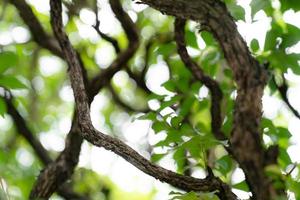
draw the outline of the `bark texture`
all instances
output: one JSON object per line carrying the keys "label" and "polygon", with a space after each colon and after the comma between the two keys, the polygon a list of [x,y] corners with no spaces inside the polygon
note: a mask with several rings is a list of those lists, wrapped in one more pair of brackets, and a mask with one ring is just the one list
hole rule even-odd
{"label": "bark texture", "polygon": [[[270,178],[265,175],[264,170],[266,165],[275,163],[278,155],[278,147],[273,147],[266,151],[262,144],[262,134],[260,128],[262,109],[261,99],[268,78],[266,69],[253,58],[245,42],[237,30],[236,24],[222,1],[218,0],[142,0],[138,3],[144,3],[164,13],[175,17],[175,39],[177,43],[178,53],[186,66],[193,74],[195,78],[210,89],[212,102],[211,106],[212,128],[215,137],[220,140],[229,140],[229,147],[225,148],[231,156],[236,160],[245,173],[247,182],[252,193],[252,198],[258,200],[268,200],[273,199],[282,192],[275,189]],[[41,173],[31,193],[30,199],[43,198],[48,198],[66,181],[70,178],[78,162],[81,145],[84,139],[98,147],[102,147],[119,155],[145,173],[155,178],[187,191],[194,191],[209,192],[216,191],[220,199],[236,199],[229,186],[213,175],[209,168],[209,174],[206,178],[200,179],[178,174],[153,164],[119,139],[113,138],[95,129],[91,123],[90,114],[90,105],[98,91],[108,85],[113,75],[124,67],[128,73],[146,92],[150,92],[143,80],[147,69],[145,65],[141,78],[130,72],[127,62],[131,59],[139,47],[139,36],[135,25],[123,9],[119,0],[109,0],[111,7],[117,18],[121,23],[129,42],[128,47],[122,52],[116,41],[99,31],[99,22],[94,26],[99,35],[113,44],[118,55],[116,59],[107,69],[102,71],[89,81],[86,74],[85,68],[78,54],[71,44],[63,28],[61,13],[62,9],[61,0],[50,0],[51,10],[51,24],[56,40],[45,32],[30,8],[24,0],[9,0],[18,10],[22,18],[29,28],[35,41],[40,45],[66,61],[69,67],[68,72],[75,97],[76,109],[71,129],[66,139],[66,148],[53,163],[46,155],[42,146],[29,136],[27,126],[17,127],[29,138],[29,143],[35,148],[38,155],[48,165]],[[221,103],[223,95],[218,82],[204,73],[200,66],[191,59],[187,52],[184,37],[184,26],[186,20],[193,20],[201,24],[201,29],[211,32],[217,40],[232,71],[237,88],[237,95],[235,100],[233,129],[228,139],[221,130],[223,120],[221,116]],[[15,110],[11,107],[9,111],[19,124],[25,124]],[[282,96],[287,93],[283,85],[280,90]],[[151,43],[145,49],[149,51]],[[148,56],[146,51],[146,66]],[[119,98],[115,97],[117,103]]]}

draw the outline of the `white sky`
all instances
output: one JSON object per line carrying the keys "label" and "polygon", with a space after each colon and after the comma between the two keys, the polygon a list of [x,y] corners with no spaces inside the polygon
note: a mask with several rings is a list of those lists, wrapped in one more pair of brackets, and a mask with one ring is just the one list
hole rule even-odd
{"label": "white sky", "polygon": [[[91,168],[100,174],[109,176],[116,184],[126,191],[137,191],[143,193],[150,193],[153,187],[158,190],[155,200],[168,199],[170,190],[169,186],[160,182],[138,170],[126,161],[112,153],[105,150],[90,146],[85,141],[80,158],[79,166]],[[265,116],[272,119],[280,113],[284,115],[286,120],[285,122],[293,136],[292,141],[293,145],[287,150],[294,162],[300,162],[300,133],[299,120],[293,116],[280,99],[273,98],[266,94],[263,99],[264,112]],[[124,138],[128,144],[144,155],[149,158],[148,154],[142,151],[141,144],[145,143],[144,139],[148,134],[151,144],[161,139],[164,135],[154,135],[152,130],[149,129],[150,122],[128,119],[127,115],[122,115],[117,119],[121,118],[124,123],[120,126],[123,131]],[[240,32],[247,42],[249,44],[253,38],[257,38],[262,48],[266,33],[270,27],[270,19],[262,12],[258,12],[254,18],[258,21],[251,23],[250,9],[249,4],[250,0],[239,0],[240,4],[246,9],[246,22],[239,21],[237,24]],[[57,135],[56,132],[67,133],[71,124],[71,119],[64,117],[54,129],[46,133],[41,133],[40,139],[45,147],[52,150],[59,151],[63,149],[65,135]],[[169,75],[166,66],[162,63],[158,62],[158,64],[151,67],[147,76],[147,84],[150,89],[160,94],[164,94],[168,91],[159,86],[168,79]],[[112,35],[117,34],[122,30],[118,22],[114,17],[106,0],[99,2],[101,9],[99,15],[101,22],[101,30]],[[80,12],[80,18],[83,22],[77,22],[80,37],[94,42],[100,38],[91,26],[95,20],[95,15],[90,11],[85,9]],[[6,45],[13,42],[21,43],[29,40],[29,34],[26,28],[18,26],[12,27],[7,31],[0,31],[0,45]],[[104,123],[104,118],[99,112],[109,100],[106,96],[102,94],[97,95],[92,105],[91,112],[92,120],[96,128],[104,132],[109,131]],[[45,78],[61,71],[62,67],[58,59],[53,56],[44,56],[39,61],[40,71]],[[289,72],[286,77],[292,83],[289,92],[289,98],[296,109],[300,111],[300,78]],[[98,64],[102,67],[106,67],[114,59],[111,55],[113,51],[112,47],[106,44],[105,48],[99,48],[96,52],[96,59]],[[284,15],[284,19],[288,22],[300,28],[300,12],[287,11]],[[20,149],[17,154],[20,162],[24,167],[29,166],[33,161],[32,156],[28,153],[26,149]],[[32,0],[27,1],[31,3],[42,13],[48,14],[49,10],[48,1]],[[70,86],[64,86],[62,90],[59,92],[59,96],[67,102],[73,102],[73,95]],[[11,122],[0,117],[0,130],[4,131],[11,126]],[[238,168],[233,175],[234,183],[243,180],[243,172]],[[130,10],[130,16],[136,21],[136,11],[144,9],[144,5],[133,5],[134,10]],[[171,159],[165,159],[159,164],[169,169],[175,169],[174,163],[170,162]],[[115,78],[119,84],[124,84],[129,80],[120,73]],[[247,193],[236,190],[234,191],[242,198],[248,198]],[[300,52],[300,42],[299,44],[290,50],[295,52]],[[37,81],[41,82],[41,78],[37,78]],[[152,30],[149,26],[146,30]]]}

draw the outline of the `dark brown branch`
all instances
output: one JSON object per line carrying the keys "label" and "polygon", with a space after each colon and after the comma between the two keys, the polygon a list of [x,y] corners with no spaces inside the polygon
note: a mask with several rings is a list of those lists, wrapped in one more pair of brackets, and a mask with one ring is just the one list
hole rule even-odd
{"label": "dark brown branch", "polygon": [[[25,24],[27,24],[34,39],[40,46],[47,49],[54,54],[62,58],[63,58],[62,52],[56,39],[50,36],[46,33],[38,20],[34,14],[30,6],[23,0],[9,0],[17,9],[19,13]],[[77,133],[76,128],[73,128],[74,122],[73,119],[72,127],[66,139],[64,152],[63,150],[60,155],[55,162],[58,165],[66,166],[61,171],[57,170],[63,174],[72,174],[74,169],[77,164],[78,160],[79,153],[81,148],[81,144],[83,140]],[[88,199],[80,196],[74,193],[68,188],[64,184],[63,189],[59,188],[57,192],[62,196],[66,198],[77,199]],[[80,60],[81,68],[83,72],[83,77],[87,86],[87,74],[83,65],[81,58]],[[54,168],[55,164],[51,163],[49,167],[50,169]],[[64,173],[67,171],[71,171],[72,173]],[[58,176],[60,175],[58,172]],[[70,167],[70,169],[67,168]]]}
{"label": "dark brown branch", "polygon": [[51,22],[53,30],[63,50],[68,64],[70,68],[69,74],[75,98],[76,106],[78,113],[78,121],[81,131],[80,133],[86,140],[99,147],[103,147],[114,152],[122,157],[142,171],[160,180],[168,183],[176,187],[189,191],[193,190],[196,191],[202,191],[229,190],[229,192],[223,192],[228,195],[226,199],[236,199],[235,195],[231,193],[229,188],[221,182],[221,180],[217,178],[213,178],[209,177],[205,179],[198,179],[191,177],[180,175],[153,164],[143,157],[130,147],[121,141],[104,134],[96,130],[91,123],[88,99],[85,89],[77,56],[68,38],[63,29],[61,11],[62,13],[61,0],[50,0],[51,12]]}
{"label": "dark brown branch", "polygon": [[271,194],[276,196],[276,190],[264,173],[264,149],[262,143],[260,126],[262,109],[262,105],[261,101],[264,87],[267,81],[267,72],[251,55],[246,44],[237,29],[235,24],[224,3],[218,0],[187,1],[183,0],[141,0],[141,1],[162,12],[183,19],[189,19],[200,22],[202,29],[210,31],[219,43],[226,59],[233,72],[235,81],[237,85],[237,96],[234,111],[234,117],[233,128],[230,140],[233,151],[233,155],[244,171],[246,176],[246,180],[250,187],[254,199],[265,200],[276,197],[270,197]]}
{"label": "dark brown branch", "polygon": [[300,115],[298,111],[292,106],[288,98],[287,94],[288,90],[288,86],[284,76],[282,73],[282,84],[280,85],[277,83],[274,76],[273,75],[272,80],[279,92],[282,99],[288,107],[297,118],[300,119]]}
{"label": "dark brown branch", "polygon": [[196,78],[201,82],[210,90],[212,98],[212,102],[210,111],[211,113],[211,125],[213,133],[217,139],[222,140],[227,140],[226,136],[225,135],[221,130],[222,124],[221,107],[221,103],[223,95],[218,83],[215,80],[204,74],[203,70],[198,66],[198,64],[193,61],[188,54],[186,47],[185,36],[185,20],[177,19],[176,18],[175,25],[175,39],[177,44],[178,52],[178,53],[188,69],[192,72],[195,77]]}
{"label": "dark brown branch", "polygon": [[[58,186],[63,183],[70,178],[78,162],[78,158],[80,151],[81,145],[83,141],[80,132],[81,131],[77,120],[77,111],[73,118],[72,126],[70,131],[66,139],[65,149],[64,149],[56,160],[56,161],[47,166],[40,174],[36,183],[31,192],[31,198],[33,199],[38,197],[43,198],[48,198],[56,191]],[[89,106],[93,99],[100,89],[109,84],[110,80],[116,72],[120,70],[123,65],[133,56],[138,46],[138,35],[136,31],[135,26],[127,14],[123,10],[121,5],[118,0],[114,0],[110,1],[113,12],[114,10],[116,17],[120,20],[122,20],[121,23],[129,39],[129,45],[127,49],[123,52],[118,55],[117,59],[113,62],[109,68],[99,73],[88,85],[86,84],[87,80],[84,77],[84,89],[90,90],[89,97]],[[80,59],[79,55],[75,52],[78,63],[81,68],[80,72],[86,77],[85,72]],[[130,27],[126,27],[129,23]],[[64,56],[68,56],[68,54],[64,54]],[[66,57],[66,61],[70,58]],[[129,30],[131,28],[134,30]]]}

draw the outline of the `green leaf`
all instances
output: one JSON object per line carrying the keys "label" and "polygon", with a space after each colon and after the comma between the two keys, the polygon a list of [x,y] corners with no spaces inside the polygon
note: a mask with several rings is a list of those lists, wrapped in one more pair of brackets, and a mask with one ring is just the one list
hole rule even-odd
{"label": "green leaf", "polygon": [[166,154],[153,154],[151,157],[151,161],[153,162],[157,162],[161,160]]}
{"label": "green leaf", "polygon": [[161,103],[160,109],[157,111],[159,112],[165,108],[173,105],[178,102],[181,98],[181,96],[177,95],[175,96],[174,96],[168,101],[164,101],[166,102]]}
{"label": "green leaf", "polygon": [[162,86],[166,89],[171,92],[176,92],[176,84],[174,80],[171,79],[162,84]]}
{"label": "green leaf", "polygon": [[181,117],[185,117],[190,111],[191,107],[192,107],[194,102],[196,99],[193,95],[188,95],[183,101],[180,108],[179,114]]}
{"label": "green leaf", "polygon": [[199,200],[199,199],[196,193],[194,192],[190,192],[185,194],[179,193],[177,193],[171,192],[170,195],[174,195],[174,197],[170,200]]}
{"label": "green leaf", "polygon": [[187,45],[192,47],[196,49],[200,48],[199,47],[197,42],[197,38],[194,32],[188,30],[188,31],[185,32],[185,39],[187,43]]}
{"label": "green leaf", "polygon": [[233,163],[232,165],[232,158],[231,160],[230,156],[226,155],[222,157],[216,161],[216,167],[218,171],[220,171],[221,174],[225,176],[231,171]]}
{"label": "green leaf", "polygon": [[280,0],[281,6],[281,10],[284,11],[291,9],[293,9],[295,11],[299,11],[300,9],[300,7],[299,0]]}
{"label": "green leaf", "polygon": [[14,77],[10,76],[0,76],[0,86],[5,87],[3,88],[14,89],[23,89],[27,88],[26,85],[24,85],[21,81]]}
{"label": "green leaf", "polygon": [[205,192],[207,193],[201,192],[196,193],[194,192],[185,193],[175,192],[171,191],[169,195],[173,196],[174,197],[170,200],[216,200],[220,199],[216,197],[215,192]]}
{"label": "green leaf", "polygon": [[178,129],[180,126],[181,121],[182,123],[183,117],[179,116],[176,116],[171,119],[171,123],[172,127],[175,127],[173,128]]}
{"label": "green leaf", "polygon": [[168,56],[175,52],[176,52],[176,47],[175,43],[167,43],[169,44],[164,44],[158,47],[157,51],[155,52],[159,55]]}
{"label": "green leaf", "polygon": [[298,43],[300,39],[300,29],[297,27],[293,25],[289,24],[284,24],[286,25],[286,29],[282,36],[282,42],[280,46],[283,48],[286,48],[294,45]]}
{"label": "green leaf", "polygon": [[285,168],[292,163],[292,161],[288,153],[287,154],[287,150],[283,148],[279,148],[279,156],[278,160],[281,166]]}
{"label": "green leaf", "polygon": [[184,171],[184,170],[186,163],[186,154],[185,147],[184,149],[181,145],[180,147],[178,147],[175,151],[173,155],[173,159],[174,159],[177,165],[177,171],[183,173]]}
{"label": "green leaf", "polygon": [[245,12],[244,8],[239,5],[238,6],[236,2],[231,3],[227,4],[227,6],[232,16],[237,20],[241,20],[245,21]]}
{"label": "green leaf", "polygon": [[5,101],[1,98],[0,99],[0,114],[3,118],[4,117],[4,113],[5,114],[7,110]]}
{"label": "green leaf", "polygon": [[9,51],[5,52],[0,52],[0,74],[4,73],[7,69],[16,65],[17,63],[17,55],[15,53],[11,52],[7,52]]}
{"label": "green leaf", "polygon": [[249,188],[245,180],[236,184],[232,185],[233,188],[248,192],[249,190]]}
{"label": "green leaf", "polygon": [[213,36],[210,32],[204,31],[202,31],[201,34],[202,39],[203,39],[206,44],[206,45],[211,46],[215,45],[216,44],[217,44]]}
{"label": "green leaf", "polygon": [[155,121],[152,126],[152,129],[157,133],[163,131],[165,131],[169,129],[169,127],[167,123],[163,121]]}
{"label": "green leaf", "polygon": [[156,113],[152,112],[150,112],[148,113],[143,115],[137,118],[137,119],[142,120],[149,120],[153,121],[156,120]]}
{"label": "green leaf", "polygon": [[264,10],[268,17],[269,16],[272,14],[273,10],[272,5],[270,0],[252,0],[250,4],[251,8],[251,14],[252,18],[253,18],[255,14],[259,11]]}
{"label": "green leaf", "polygon": [[259,48],[259,43],[257,39],[253,39],[251,42],[250,46],[252,51],[255,52],[257,52],[258,51],[260,47]]}

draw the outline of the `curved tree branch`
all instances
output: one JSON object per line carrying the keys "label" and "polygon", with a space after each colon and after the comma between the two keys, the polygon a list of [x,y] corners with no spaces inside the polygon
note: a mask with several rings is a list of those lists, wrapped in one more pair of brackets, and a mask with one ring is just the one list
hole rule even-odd
{"label": "curved tree branch", "polygon": [[188,69],[192,72],[195,77],[201,82],[210,90],[212,98],[211,113],[211,124],[212,130],[215,136],[218,140],[227,140],[226,136],[225,135],[221,130],[222,125],[221,108],[221,103],[223,95],[218,83],[215,80],[204,74],[203,70],[198,66],[198,64],[193,61],[188,54],[186,47],[185,36],[185,20],[177,19],[175,21],[175,39],[177,44],[178,52],[178,53]]}
{"label": "curved tree branch", "polygon": [[212,33],[219,43],[224,53],[226,59],[233,72],[235,81],[237,85],[237,94],[234,111],[234,122],[230,140],[233,151],[233,155],[244,171],[246,176],[246,180],[252,192],[254,199],[264,200],[269,199],[271,194],[277,194],[276,190],[272,185],[264,173],[264,149],[262,144],[260,126],[262,107],[261,98],[262,100],[263,90],[267,80],[267,72],[251,55],[246,44],[237,29],[235,24],[224,3],[218,0],[189,1],[181,0],[141,0],[141,2],[147,4],[156,9],[164,13],[183,19],[189,19],[200,22],[201,26]]}
{"label": "curved tree branch", "polygon": [[91,123],[89,105],[89,100],[85,90],[84,83],[82,78],[81,71],[77,56],[66,34],[63,29],[61,14],[62,10],[60,0],[50,0],[51,10],[51,22],[54,33],[60,44],[66,58],[66,60],[70,68],[69,75],[75,98],[76,106],[78,113],[78,121],[81,131],[80,133],[86,140],[99,147],[103,147],[121,156],[129,162],[144,172],[162,181],[164,181],[176,187],[189,191],[193,190],[198,191],[205,191],[226,190],[223,194],[226,194],[226,199],[236,199],[235,195],[230,190],[220,179],[213,177],[208,177],[205,179],[198,179],[191,177],[180,175],[153,164],[139,154],[120,140],[104,134],[96,130]]}
{"label": "curved tree branch", "polygon": [[[78,123],[77,116],[79,110],[77,108],[74,115],[71,129],[67,136],[65,144],[65,148],[56,160],[56,161],[47,166],[40,174],[36,183],[31,192],[30,198],[48,198],[55,192],[59,185],[63,183],[70,178],[78,162],[78,159],[83,139],[80,132],[81,130]],[[120,70],[123,65],[133,56],[139,44],[138,39],[138,35],[134,24],[129,17],[126,12],[124,12],[120,3],[119,0],[111,0],[110,2],[112,9],[116,16],[120,21],[123,28],[124,28],[128,38],[129,38],[129,44],[127,48],[124,52],[120,53],[116,59],[111,65],[110,67],[105,70],[100,72],[91,82],[84,81],[84,87],[88,92],[89,106],[92,101],[95,95],[104,87],[109,83],[114,74]],[[81,59],[80,61],[79,55],[75,52],[76,56],[79,66],[82,66]],[[81,68],[81,73],[85,74],[82,67]],[[131,26],[127,27],[128,23]],[[64,54],[65,57],[68,54]],[[66,57],[66,61],[68,58]]]}

